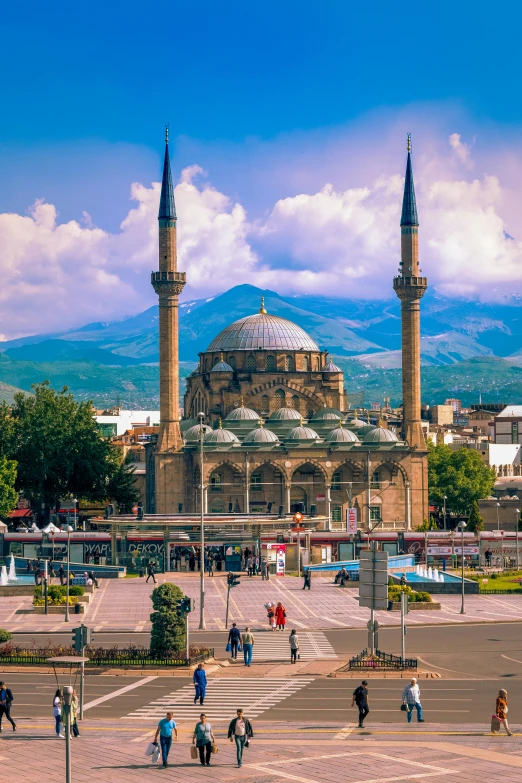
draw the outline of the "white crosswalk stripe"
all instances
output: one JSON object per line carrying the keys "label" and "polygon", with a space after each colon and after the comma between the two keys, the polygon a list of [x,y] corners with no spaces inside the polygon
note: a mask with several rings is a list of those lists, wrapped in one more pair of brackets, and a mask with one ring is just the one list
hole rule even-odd
{"label": "white crosswalk stripe", "polygon": [[[265,660],[269,661],[290,660],[289,633],[276,631],[274,632],[255,633],[255,643],[253,649],[253,661]],[[300,660],[334,659],[338,657],[323,631],[308,632],[298,631]],[[238,660],[242,656],[238,653]]]}
{"label": "white crosswalk stripe", "polygon": [[242,707],[249,718],[254,718],[269,709],[312,682],[313,678],[295,678],[290,679],[276,678],[209,678],[204,706],[194,703],[194,685],[188,685],[149,704],[130,713],[127,717],[133,719],[158,719],[164,717],[167,711],[173,711],[175,721],[197,721],[203,710],[209,720],[228,720],[235,716],[238,707]]}

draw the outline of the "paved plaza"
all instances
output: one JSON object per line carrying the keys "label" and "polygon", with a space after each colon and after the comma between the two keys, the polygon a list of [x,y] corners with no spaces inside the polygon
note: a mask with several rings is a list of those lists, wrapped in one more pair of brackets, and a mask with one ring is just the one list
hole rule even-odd
{"label": "paved plaza", "polygon": [[[340,588],[329,578],[314,576],[311,591],[302,591],[302,580],[295,577],[272,578],[269,582],[243,575],[240,586],[230,592],[230,622],[235,621],[241,626],[249,625],[255,630],[267,629],[265,605],[267,601],[282,601],[287,611],[287,625],[301,631],[329,630],[339,628],[364,628],[368,620],[368,610],[358,607],[358,588]],[[150,629],[151,595],[154,583],[131,578],[115,580],[102,580],[84,615],[71,615],[71,625],[83,622],[98,631],[111,629],[133,631],[145,631]],[[440,611],[412,611],[408,616],[408,625],[443,624],[457,624],[475,622],[522,621],[522,595],[466,596],[466,615],[460,615],[461,599],[459,595],[434,596],[442,606]],[[31,597],[4,597],[0,599],[0,626],[10,630],[31,632],[64,630],[63,616],[58,615],[33,615],[25,611],[31,607]],[[222,576],[205,578],[206,600],[206,622],[208,630],[224,631],[227,592],[226,579]],[[158,576],[158,584],[167,579],[179,585],[185,593],[196,600],[196,610],[190,617],[190,626],[195,629],[199,619],[199,578],[197,574],[173,573]],[[396,626],[400,624],[400,612],[375,612],[381,626]]]}
{"label": "paved plaza", "polygon": [[[179,741],[173,744],[167,769],[151,764],[144,754],[155,727],[155,719],[140,722],[123,720],[109,722],[89,719],[81,724],[81,736],[72,741],[72,780],[81,783],[136,783],[156,778],[189,781],[216,781],[258,783],[383,783],[414,780],[419,782],[437,780],[464,783],[495,780],[518,783],[522,775],[522,738],[516,725],[514,737],[487,734],[483,725],[465,724],[448,728],[440,724],[411,725],[397,724],[376,724],[362,730],[326,721],[320,724],[253,722],[255,736],[249,750],[245,750],[243,767],[238,769],[235,762],[235,746],[226,740],[226,722],[213,721],[213,725],[219,750],[212,758],[211,766],[203,770],[198,762],[191,760],[189,745],[194,722],[178,724],[180,731]],[[54,738],[52,720],[32,720],[17,733],[4,732],[0,741],[0,761],[3,780],[16,780],[22,783],[54,783],[64,779],[65,742]]]}

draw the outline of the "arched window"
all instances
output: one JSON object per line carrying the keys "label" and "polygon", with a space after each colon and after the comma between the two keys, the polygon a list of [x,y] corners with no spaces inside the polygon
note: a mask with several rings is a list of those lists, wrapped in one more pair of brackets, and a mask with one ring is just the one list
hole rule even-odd
{"label": "arched window", "polygon": [[315,370],[318,371],[320,370],[320,359],[317,357],[316,356],[315,363]]}
{"label": "arched window", "polygon": [[285,396],[286,396],[284,391],[280,389],[278,389],[275,393],[276,410],[277,409],[281,409],[279,408],[285,407]]}
{"label": "arched window", "polygon": [[266,370],[269,371],[275,371],[276,367],[275,358],[273,355],[268,355],[266,359]]}
{"label": "arched window", "polygon": [[291,356],[286,356],[285,359],[285,370],[288,372],[293,372],[294,370],[294,364],[293,357]]}
{"label": "arched window", "polygon": [[228,363],[233,369],[234,371],[236,368],[236,360],[235,356],[230,356],[228,359]]}
{"label": "arched window", "polygon": [[313,415],[314,412],[313,409],[309,408],[308,407],[306,415],[309,420]]}
{"label": "arched window", "polygon": [[375,470],[372,476],[371,483],[372,487],[376,488],[380,488],[382,480],[381,474],[379,470]]}
{"label": "arched window", "polygon": [[247,366],[247,371],[255,371],[256,367],[255,358],[254,356],[250,354],[247,358],[247,363],[246,368]]}
{"label": "arched window", "polygon": [[309,360],[308,356],[304,356],[303,359],[303,367],[304,371],[309,371]]}
{"label": "arched window", "polygon": [[211,493],[223,493],[223,473],[213,473],[210,478],[210,489]]}
{"label": "arched window", "polygon": [[263,415],[265,415],[269,414],[269,399],[268,395],[264,395],[262,396],[261,405],[261,411]]}
{"label": "arched window", "polygon": [[301,409],[300,408],[300,400],[298,396],[297,395],[293,395],[291,399],[291,403],[293,408],[297,410]]}

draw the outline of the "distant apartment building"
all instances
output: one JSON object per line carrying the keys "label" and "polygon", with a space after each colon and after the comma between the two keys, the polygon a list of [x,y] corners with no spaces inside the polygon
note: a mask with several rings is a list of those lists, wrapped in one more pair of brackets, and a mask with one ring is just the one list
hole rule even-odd
{"label": "distant apartment building", "polygon": [[100,432],[106,437],[110,437],[119,436],[138,427],[151,427],[155,425],[159,426],[160,416],[160,411],[130,410],[124,410],[120,408],[113,408],[106,410],[95,410],[95,416]]}
{"label": "distant apartment building", "polygon": [[435,405],[430,408],[431,416],[431,422],[436,425],[442,426],[447,425],[451,426],[453,423],[454,409],[451,405],[446,404],[442,405]]}
{"label": "distant apartment building", "polygon": [[461,413],[462,405],[460,400],[456,398],[447,398],[445,401],[444,405],[447,406],[451,406],[453,410],[454,413]]}
{"label": "distant apartment building", "polygon": [[507,405],[494,419],[494,440],[496,444],[522,444],[522,405]]}

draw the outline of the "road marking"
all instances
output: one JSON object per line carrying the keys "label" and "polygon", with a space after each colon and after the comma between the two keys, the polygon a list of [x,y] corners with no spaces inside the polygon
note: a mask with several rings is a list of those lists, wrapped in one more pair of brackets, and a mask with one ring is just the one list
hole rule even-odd
{"label": "road marking", "polygon": [[509,660],[518,663],[522,664],[522,661],[520,661],[516,659],[511,658],[502,654],[501,653],[501,657],[506,658],[504,659]]}
{"label": "road marking", "polygon": [[420,657],[416,659],[428,666],[432,667],[436,669],[440,669],[454,673],[459,674],[463,674],[471,679],[484,679],[476,675],[471,675],[467,672],[463,672],[459,670],[450,669],[450,668],[431,663]]}
{"label": "road marking", "polygon": [[352,724],[347,724],[341,731],[334,735],[333,739],[336,740],[341,740],[347,738],[353,731],[356,725]]}
{"label": "road marking", "polygon": [[122,694],[132,690],[150,682],[155,679],[157,679],[157,676],[149,676],[110,693],[96,699],[84,705],[84,710],[89,709],[109,700],[111,700]]}
{"label": "road marking", "polygon": [[85,615],[89,614],[89,622],[93,622],[96,618],[98,612],[106,593],[109,584],[109,580],[107,578],[106,583],[102,589],[101,594],[97,603],[94,611],[92,615],[88,612],[91,607],[90,603],[88,606],[87,612],[85,612]]}

